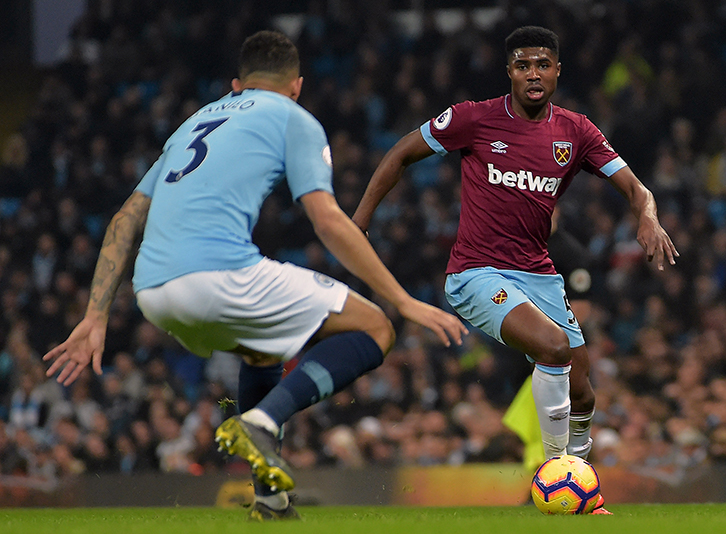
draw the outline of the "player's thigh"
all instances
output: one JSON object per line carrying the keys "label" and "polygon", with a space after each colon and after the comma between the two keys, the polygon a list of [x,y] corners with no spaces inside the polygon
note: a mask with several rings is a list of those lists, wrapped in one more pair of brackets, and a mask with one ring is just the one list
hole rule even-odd
{"label": "player's thigh", "polygon": [[497,269],[487,268],[478,268],[447,276],[445,287],[445,293],[447,300],[460,316],[471,324],[502,343],[506,344],[501,335],[501,330],[504,319],[511,311],[520,305],[529,301],[527,296],[513,281],[506,279]]}
{"label": "player's thigh", "polygon": [[486,267],[469,270],[448,276],[446,283],[446,296],[448,301],[462,317],[502,343],[522,351],[532,360],[550,364],[560,364],[569,359],[567,352],[568,346],[580,343],[573,331],[572,342],[563,330],[568,323],[567,306],[560,276],[536,275],[519,271],[502,270]]}
{"label": "player's thigh", "polygon": [[[561,354],[569,348],[569,341],[564,331],[555,322],[532,303],[526,302],[517,306],[507,314],[502,323],[501,330],[501,337],[507,345],[523,352],[535,360],[547,363],[563,363],[556,361],[550,361],[555,353]],[[557,359],[568,358],[565,356],[561,356]]]}
{"label": "player's thigh", "polygon": [[[572,348],[583,346],[585,342],[580,326],[572,310],[566,295],[562,276],[555,274],[538,274],[519,271],[507,271],[505,275],[517,284],[527,296],[535,309],[522,309],[509,317],[507,327],[513,335],[525,341],[535,351],[550,351],[561,350],[560,345],[564,343],[559,330],[566,334],[566,346]],[[570,361],[573,354],[566,354],[560,356]]]}
{"label": "player's thigh", "polygon": [[353,291],[349,289],[348,297],[342,310],[338,313],[331,313],[316,334],[314,340],[322,339],[338,333],[354,331],[362,331],[368,333],[385,353],[389,351],[395,340],[395,334],[391,323],[380,307]]}

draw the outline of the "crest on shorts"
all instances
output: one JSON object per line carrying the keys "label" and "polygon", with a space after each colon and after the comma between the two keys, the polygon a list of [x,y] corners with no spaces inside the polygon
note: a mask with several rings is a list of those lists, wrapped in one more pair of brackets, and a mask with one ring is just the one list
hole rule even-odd
{"label": "crest on shorts", "polygon": [[570,162],[572,153],[572,142],[553,142],[553,155],[556,162],[561,166],[565,166]]}
{"label": "crest on shorts", "polygon": [[502,288],[490,299],[496,304],[501,304],[505,303],[508,297],[508,295],[506,291]]}

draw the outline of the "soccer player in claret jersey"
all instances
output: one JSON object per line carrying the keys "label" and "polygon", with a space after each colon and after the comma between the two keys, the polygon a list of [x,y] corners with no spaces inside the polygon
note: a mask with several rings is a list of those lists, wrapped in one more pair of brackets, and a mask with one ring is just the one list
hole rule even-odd
{"label": "soccer player in claret jersey", "polygon": [[[485,101],[457,103],[403,138],[382,158],[352,219],[362,229],[367,231],[375,207],[400,178],[406,166],[431,155],[459,151],[461,155],[461,212],[457,238],[450,253],[445,288],[447,300],[461,316],[500,342],[523,351],[534,364],[532,387],[547,458],[568,453],[586,458],[593,444],[590,436],[595,400],[589,377],[589,359],[581,329],[567,301],[561,276],[557,274],[547,251],[553,208],[581,168],[609,181],[628,201],[638,221],[637,240],[662,271],[665,260],[674,265],[677,251],[657,218],[655,200],[601,133],[586,117],[551,104],[560,71],[558,37],[550,30],[530,25],[516,30],[506,38],[507,72],[511,80],[511,94]],[[607,513],[600,502],[597,513]]]}
{"label": "soccer player in claret jersey", "polygon": [[[264,200],[281,180],[286,180],[294,199],[302,204],[320,240],[342,264],[398,309],[402,316],[433,330],[445,345],[460,344],[466,329],[458,318],[410,297],[385,267],[361,231],[339,207],[332,193],[332,165],[327,137],[320,123],[296,102],[302,86],[297,49],[288,38],[279,32],[262,31],[248,38],[241,47],[239,77],[232,81],[232,93],[203,107],[180,126],[164,145],[163,153],[110,223],[97,262],[86,315],[64,342],[43,357],[52,362],[46,374],[68,386],[90,362],[99,375],[110,308],[125,269],[134,256],[136,238],[144,234],[132,278],[138,304],[147,319],[169,333],[196,354],[206,358],[216,349],[241,355],[238,403],[242,414],[224,421],[215,434],[220,447],[250,462],[255,484],[255,500],[249,518],[256,520],[298,518],[286,492],[295,485],[289,468],[278,453],[281,425],[296,412],[344,388],[362,374],[380,365],[395,340],[392,325],[380,308],[337,281],[316,272],[264,258],[250,238]],[[296,367],[281,381],[282,363],[311,345]]]}

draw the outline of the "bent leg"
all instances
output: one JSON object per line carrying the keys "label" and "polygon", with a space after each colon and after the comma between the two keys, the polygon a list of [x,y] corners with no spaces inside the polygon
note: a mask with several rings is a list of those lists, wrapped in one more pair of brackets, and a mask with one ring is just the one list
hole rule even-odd
{"label": "bent leg", "polygon": [[263,412],[279,427],[295,413],[343,389],[363,374],[379,366],[394,340],[394,333],[390,322],[379,308],[351,291],[341,312],[331,314],[314,337],[314,344],[300,360],[298,364],[256,407]]}
{"label": "bent leg", "polygon": [[348,296],[341,313],[331,313],[313,337],[313,341],[319,341],[336,334],[359,331],[367,333],[378,345],[385,355],[389,352],[395,341],[395,332],[390,321],[379,307],[350,289]]}
{"label": "bent leg", "polygon": [[535,361],[535,369],[532,376],[532,391],[539,420],[545,454],[547,458],[566,454],[569,436],[570,396],[570,356],[569,339],[563,330],[540,310],[530,302],[525,302],[512,309],[502,322],[501,337],[510,346],[522,351]]}
{"label": "bent leg", "polygon": [[[246,459],[252,467],[253,473],[259,481],[270,487],[271,499],[281,489],[292,489],[294,482],[288,466],[275,450],[275,443],[283,424],[295,413],[343,389],[361,375],[383,363],[384,350],[389,350],[394,339],[392,326],[380,309],[351,291],[340,313],[332,313],[315,335],[314,344],[300,360],[297,366],[254,407],[236,418],[231,418],[224,422],[217,431],[217,440],[223,448]],[[271,362],[271,357],[238,347],[246,362],[261,365]]]}
{"label": "bent leg", "polygon": [[504,319],[501,328],[501,336],[506,344],[525,353],[536,362],[545,366],[558,367],[564,367],[571,364],[571,356],[568,337],[561,328],[534,305],[530,302],[526,302],[515,307]]}

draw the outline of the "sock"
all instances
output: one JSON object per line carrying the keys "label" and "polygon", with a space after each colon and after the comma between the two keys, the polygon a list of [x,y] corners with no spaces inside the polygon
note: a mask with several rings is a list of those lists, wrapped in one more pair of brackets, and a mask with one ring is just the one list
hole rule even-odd
{"label": "sock", "polygon": [[[257,366],[249,365],[242,359],[239,373],[237,405],[240,413],[246,414],[280,382],[283,371],[283,364],[279,363],[268,366]],[[255,499],[276,510],[284,509],[289,503],[287,492],[273,492],[268,485],[260,483],[257,477],[253,475],[253,482],[255,490]],[[260,411],[260,414],[253,414],[252,422],[268,429],[268,423],[259,421],[265,417],[270,418]],[[278,435],[280,428],[275,424],[273,434]]]}
{"label": "sock", "polygon": [[589,412],[579,413],[571,413],[569,425],[569,442],[567,448],[568,454],[574,455],[586,460],[592,447],[593,441],[590,436],[595,409]]}
{"label": "sock", "polygon": [[245,421],[254,424],[254,425],[265,429],[281,440],[282,436],[280,435],[281,427],[264,411],[258,408],[254,408],[242,414],[241,418]]}
{"label": "sock", "polygon": [[240,413],[244,413],[254,408],[261,399],[273,388],[280,382],[283,371],[283,364],[280,363],[269,366],[257,366],[249,365],[242,359],[239,373],[237,405]]}
{"label": "sock", "polygon": [[274,388],[266,396],[256,407],[270,416],[279,427],[295,413],[343,389],[364,373],[377,367],[382,363],[384,356],[380,348],[367,333],[358,331],[334,335],[319,342],[306,353],[295,368]]}
{"label": "sock", "polygon": [[560,367],[548,366],[537,362],[532,377],[532,391],[542,434],[545,456],[549,458],[566,454],[569,435],[569,422],[570,402],[569,391],[570,387],[569,380],[569,373],[570,367]]}

